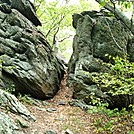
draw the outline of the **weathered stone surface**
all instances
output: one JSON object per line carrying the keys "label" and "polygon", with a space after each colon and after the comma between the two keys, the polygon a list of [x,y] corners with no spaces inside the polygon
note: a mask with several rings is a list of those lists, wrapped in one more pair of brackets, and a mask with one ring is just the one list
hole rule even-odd
{"label": "weathered stone surface", "polygon": [[47,130],[44,134],[57,134],[55,131],[51,130]]}
{"label": "weathered stone surface", "polygon": [[66,101],[65,100],[61,100],[56,103],[59,105],[66,105]]}
{"label": "weathered stone surface", "polygon": [[66,128],[65,134],[74,134],[71,130],[67,129]]}
{"label": "weathered stone surface", "polygon": [[2,60],[1,80],[0,84],[2,88],[8,88],[10,89],[12,85],[15,85],[16,91],[17,92],[26,93],[30,94],[34,97],[41,99],[44,99],[53,97],[58,90],[59,89],[59,85],[63,75],[64,71],[64,69],[61,63],[53,53],[51,48],[47,41],[43,38],[45,38],[41,32],[37,30],[35,26],[18,11],[14,9],[11,10],[13,11],[9,14],[0,11],[0,60]]}
{"label": "weathered stone surface", "polygon": [[41,107],[39,106],[49,106],[51,104],[45,100],[43,101],[38,99],[32,98],[34,97],[30,97],[26,95],[25,96],[25,97],[30,103],[31,104]]}
{"label": "weathered stone surface", "polygon": [[28,122],[19,116],[18,116],[15,121],[17,124],[18,125],[22,128],[28,128],[29,126]]}
{"label": "weathered stone surface", "polygon": [[29,121],[35,121],[35,117],[30,113],[24,105],[20,103],[18,99],[13,95],[12,95],[5,91],[0,89],[0,106],[5,108],[5,110],[10,110],[10,111],[19,115],[25,119]]}
{"label": "weathered stone surface", "polygon": [[41,27],[41,23],[37,17],[35,12],[35,8],[33,4],[28,0],[16,0],[18,1],[14,0],[0,0],[0,10],[6,13],[10,13],[13,11],[10,9],[15,9],[17,10],[28,19],[36,26],[40,25]]}
{"label": "weathered stone surface", "polygon": [[0,111],[0,134],[23,134],[23,132],[20,132],[18,131],[19,129],[13,120],[6,114]]}
{"label": "weathered stone surface", "polygon": [[58,110],[55,108],[47,108],[46,111],[52,113],[50,112],[54,112]]}
{"label": "weathered stone surface", "polygon": [[90,109],[90,106],[86,104],[83,100],[79,100],[75,99],[76,100],[72,100],[69,102],[70,106],[80,107],[82,110],[86,110],[86,111]]}
{"label": "weathered stone surface", "polygon": [[128,50],[127,48],[128,52],[128,56],[130,57],[130,61],[133,62],[134,62],[134,36],[128,43],[128,48],[127,46]]}
{"label": "weathered stone surface", "polygon": [[109,103],[111,108],[116,107],[127,107],[129,104],[134,102],[134,96],[130,97],[130,98],[126,95],[114,96],[114,97],[108,94],[104,94],[104,91],[95,84],[93,80],[93,76],[96,72],[98,73],[102,72],[106,72],[110,71],[108,69],[103,63],[109,62],[109,56],[106,56],[107,54],[114,57],[118,55],[118,56],[122,56],[126,54],[128,52],[132,62],[133,60],[133,43],[130,44],[132,45],[128,45],[128,40],[132,38],[132,36],[128,29],[124,27],[122,23],[118,20],[112,16],[112,17],[108,15],[109,14],[104,12],[90,11],[86,11],[79,14],[74,14],[73,19],[73,25],[75,29],[76,27],[76,35],[74,36],[73,45],[73,53],[69,62],[68,67],[69,76],[68,79],[68,84],[74,88],[73,98],[77,99],[81,99],[85,101],[88,105],[91,102],[90,95],[94,94],[98,97],[103,99],[104,101]]}

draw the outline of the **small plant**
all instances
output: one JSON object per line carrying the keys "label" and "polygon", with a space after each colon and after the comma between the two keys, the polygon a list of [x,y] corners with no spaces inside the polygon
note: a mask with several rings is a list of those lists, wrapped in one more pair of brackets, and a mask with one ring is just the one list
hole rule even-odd
{"label": "small plant", "polygon": [[11,85],[6,86],[5,91],[10,92],[8,93],[12,93],[15,92],[16,88],[14,84],[9,84]]}
{"label": "small plant", "polygon": [[32,103],[32,101],[28,99],[28,96],[31,96],[29,95],[23,95],[19,93],[18,96],[18,98],[22,103],[31,105]]}
{"label": "small plant", "polygon": [[101,118],[99,118],[95,120],[93,125],[96,127],[96,132],[99,133],[103,133],[107,131],[107,132],[111,133],[113,128],[114,127],[112,127],[114,122],[116,121],[112,120],[103,122],[105,121]]}
{"label": "small plant", "polygon": [[94,128],[96,133],[112,133],[113,131],[117,131],[117,133],[119,133],[118,131],[120,131],[122,129],[126,129],[128,133],[129,132],[134,132],[131,129],[131,128],[133,125],[132,120],[131,122],[132,118],[130,117],[131,113],[125,109],[125,108],[120,111],[117,109],[112,109],[114,110],[107,109],[104,107],[100,108],[103,109],[103,112],[100,114],[99,110],[101,109],[97,107],[96,108],[100,109],[95,111],[99,111],[97,112],[99,113],[95,114],[98,118],[94,118],[93,123]]}
{"label": "small plant", "polygon": [[[2,70],[3,69],[4,69],[8,71],[12,70],[12,69],[16,67],[14,66],[3,66],[4,63],[5,65],[5,61],[4,61],[0,59],[0,76],[1,78]],[[8,83],[6,87],[3,89],[6,91],[10,93],[11,93],[15,92],[16,88],[14,84],[12,83]]]}
{"label": "small plant", "polygon": [[132,114],[131,115],[132,121],[134,124],[134,104],[132,105],[131,103],[130,107],[132,110],[131,109]]}
{"label": "small plant", "polygon": [[7,104],[6,108],[6,112],[7,114],[10,110],[10,108]]}
{"label": "small plant", "polygon": [[93,113],[97,113],[102,114],[100,113],[105,113],[106,109],[107,111],[108,103],[103,103],[101,99],[96,97],[94,93],[93,92],[91,96],[90,94],[91,103],[90,101],[91,105],[94,105],[89,107],[91,108],[88,110],[88,113],[92,114]]}

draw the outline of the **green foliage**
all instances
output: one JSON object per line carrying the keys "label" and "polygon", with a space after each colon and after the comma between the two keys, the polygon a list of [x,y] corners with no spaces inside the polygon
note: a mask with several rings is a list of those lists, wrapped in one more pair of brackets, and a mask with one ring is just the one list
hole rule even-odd
{"label": "green foliage", "polygon": [[110,70],[107,74],[107,72],[103,73],[96,73],[96,76],[93,78],[95,83],[99,86],[99,87],[108,89],[107,92],[108,93],[112,94],[113,95],[126,94],[133,95],[134,93],[134,63],[130,63],[126,58],[123,59],[117,56],[116,58],[113,58],[114,62],[114,64],[108,63],[110,64],[105,63],[105,64],[109,69]]}
{"label": "green foliage", "polygon": [[133,106],[131,103],[130,105],[131,110],[132,108],[132,112],[131,117],[134,124],[134,103]]}
{"label": "green foliage", "polygon": [[8,105],[4,108],[6,108],[6,113],[10,112],[10,107]]}
{"label": "green foliage", "polygon": [[[37,10],[37,14],[42,23],[42,27],[39,27],[39,29],[43,32],[47,39],[50,44],[53,48],[53,50],[55,46],[54,46],[55,36],[58,43],[59,52],[63,55],[69,60],[70,56],[72,52],[72,43],[73,37],[75,33],[73,28],[72,25],[72,15],[75,13],[81,13],[82,11],[91,10],[99,10],[99,4],[93,0],[77,0],[76,3],[78,4],[70,4],[72,3],[70,2],[74,0],[67,1],[61,0],[55,0],[47,2],[49,1],[47,0],[35,0],[35,5]],[[128,12],[128,9],[130,6],[132,11],[132,6],[131,2],[125,2],[117,1],[116,4],[122,10],[127,10]],[[101,6],[105,6],[106,2],[107,2],[113,6],[113,5],[110,0],[101,0]]]}
{"label": "green foliage", "polygon": [[113,120],[106,122],[104,123],[106,124],[103,124],[101,119],[99,118],[94,122],[94,126],[98,129],[95,131],[100,132],[102,132],[100,133],[107,131],[108,132],[112,132],[113,128],[112,127],[114,121]]}
{"label": "green foliage", "polygon": [[0,63],[1,65],[3,61],[0,59]]}
{"label": "green foliage", "polygon": [[130,1],[118,1],[118,5],[123,6],[121,7],[127,9],[131,8],[132,4]]}
{"label": "green foliage", "polygon": [[[94,118],[93,120],[93,124],[95,131],[93,132],[100,133],[106,133],[104,132],[111,133],[116,131],[116,130],[120,131],[120,129],[125,128],[126,131],[127,129],[127,132],[132,133],[134,132],[128,127],[126,127],[132,125],[134,121],[133,120],[133,113],[134,111],[127,111],[125,108],[121,110],[116,109],[118,108],[111,110],[106,108],[107,104],[101,103],[100,102],[98,106],[91,106],[89,110],[88,111],[89,114],[94,114],[92,115],[98,116],[98,118]],[[117,133],[119,133],[118,131]]]}
{"label": "green foliage", "polygon": [[69,2],[62,1],[56,0],[52,2],[51,1],[49,2],[42,0],[36,0],[35,3],[37,10],[37,14],[42,23],[42,27],[39,27],[39,29],[43,32],[51,46],[54,47],[54,41],[55,35],[58,42],[58,47],[60,51],[59,52],[63,55],[68,59],[69,59],[72,51],[72,43],[73,37],[75,33],[73,28],[72,25],[72,15],[75,13],[79,13],[85,10],[88,10],[97,9],[99,4],[96,1],[96,4],[94,4],[95,2],[94,0],[90,1],[84,0],[80,0],[79,4],[72,4]]}
{"label": "green foliage", "polygon": [[[110,133],[114,132],[119,133],[121,130],[120,129],[124,128],[126,132],[126,129],[128,133],[132,133],[134,131],[130,130],[132,129],[126,126],[129,125],[127,126],[132,125],[132,122],[126,122],[129,120],[131,121],[128,111],[124,110],[120,111],[116,110],[106,110],[107,113],[104,115],[105,114],[98,115],[100,116],[96,119],[95,117],[94,122],[93,124],[95,128],[95,132],[98,133],[107,133],[105,132]],[[109,117],[107,116],[110,115]]]}
{"label": "green foliage", "polygon": [[106,0],[101,0],[100,4],[101,6],[105,6],[106,2]]}
{"label": "green foliage", "polygon": [[[99,88],[105,88],[106,94],[117,95],[124,94],[133,95],[134,93],[134,63],[129,62],[127,59],[127,57],[121,58],[117,56],[118,57],[113,57],[109,56],[110,60],[113,63],[104,63],[104,66],[107,66],[108,70],[108,72],[96,73],[94,73],[93,81],[97,84]],[[90,106],[90,107],[88,111],[89,114],[96,114],[98,117],[98,119],[94,119],[94,123],[93,124],[97,133],[103,133],[107,132],[108,133],[112,133],[114,128],[115,131],[118,128],[120,131],[120,128],[128,129],[127,133],[131,133],[134,132],[129,129],[131,128],[128,128],[126,123],[128,123],[128,125],[133,124],[134,120],[134,104],[130,104],[130,111],[127,111],[125,108],[121,110],[116,109],[118,108],[111,110],[112,109],[108,109],[108,103],[104,103],[102,99],[96,97],[96,96],[94,93],[90,94],[91,104],[94,106]],[[127,121],[125,120],[129,120],[129,124]]]}
{"label": "green foliage", "polygon": [[114,5],[119,8],[119,7],[123,9],[123,10],[128,9],[130,9],[133,5],[131,1],[125,0],[116,0],[118,1],[112,0],[100,0],[100,5],[104,7],[106,3],[106,2],[110,4],[110,5]]}
{"label": "green foliage", "polygon": [[[108,72],[100,73],[96,73],[94,76],[94,81],[98,86],[98,87],[107,89],[106,94],[117,95],[124,94],[133,95],[134,93],[134,63],[129,62],[127,59],[127,57],[123,58],[121,58],[117,56],[118,57],[112,58],[112,60],[113,64],[109,63],[104,63],[104,64],[109,70]],[[91,103],[96,105],[92,107],[87,111],[91,114],[97,113],[101,115],[101,116],[105,115],[106,118],[104,122],[102,121],[104,120],[103,118],[99,118],[96,120],[94,120],[94,125],[96,128],[96,132],[99,133],[103,133],[105,132],[112,133],[112,129],[113,129],[119,126],[120,127],[124,127],[126,122],[125,120],[127,119],[130,120],[131,124],[134,122],[134,104],[130,104],[130,111],[126,111],[126,109],[125,108],[119,111],[117,108],[113,110],[107,109],[108,104],[106,102],[106,104],[101,101],[101,99],[97,98],[96,99],[94,95],[91,95]],[[133,133],[134,132],[129,129],[128,130],[129,133]],[[118,125],[114,125],[116,124],[117,121],[118,123]]]}
{"label": "green foliage", "polygon": [[29,98],[28,100],[28,96],[31,96],[29,95],[25,95],[27,94],[23,95],[19,93],[17,98],[19,99],[19,102],[20,100],[23,104],[27,104],[31,105],[32,103],[32,102]]}
{"label": "green foliage", "polygon": [[4,90],[10,93],[11,93],[15,92],[16,88],[14,84],[10,84],[7,86],[6,87]]}

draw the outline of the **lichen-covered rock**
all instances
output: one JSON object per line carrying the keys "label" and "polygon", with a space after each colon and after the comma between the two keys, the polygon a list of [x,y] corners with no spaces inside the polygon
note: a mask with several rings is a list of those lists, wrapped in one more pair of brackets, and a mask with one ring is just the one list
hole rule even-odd
{"label": "lichen-covered rock", "polygon": [[0,111],[0,134],[23,134],[23,132],[20,132],[18,131],[19,129],[17,125],[15,123],[8,115],[3,112]]}
{"label": "lichen-covered rock", "polygon": [[129,58],[130,56],[130,61],[133,62],[134,62],[134,36],[128,43],[127,49],[128,53]]}
{"label": "lichen-covered rock", "polygon": [[34,116],[30,113],[24,105],[20,103],[18,99],[13,95],[5,91],[0,89],[0,106],[5,108],[5,110],[9,110],[14,113],[16,113],[16,114],[21,116],[22,117],[26,120],[30,121],[34,121],[36,120]]}
{"label": "lichen-covered rock", "polygon": [[3,88],[8,88],[8,89],[12,88],[12,85],[15,85],[16,93],[18,92],[31,94],[33,96],[40,99],[45,99],[53,97],[59,89],[59,85],[64,73],[64,69],[61,63],[54,54],[50,46],[41,32],[37,30],[37,29],[26,17],[21,14],[18,10],[12,9],[12,12],[8,14],[1,11],[0,12],[0,59],[2,62],[1,67],[2,65],[1,77],[0,86]]}
{"label": "lichen-covered rock", "polygon": [[95,73],[105,72],[109,71],[107,67],[103,63],[110,62],[109,55],[113,57],[118,56],[123,56],[129,51],[130,58],[133,59],[133,45],[128,45],[128,40],[132,38],[131,34],[127,28],[125,28],[123,24],[118,20],[115,17],[111,16],[106,12],[89,11],[85,11],[80,14],[74,14],[73,19],[73,25],[75,29],[76,27],[76,35],[74,36],[73,45],[73,53],[70,60],[68,65],[69,69],[68,70],[69,74],[68,79],[68,84],[74,88],[73,98],[77,99],[81,99],[85,101],[86,103],[90,104],[91,100],[90,95],[94,94],[98,97],[103,99],[104,101],[109,103],[112,108],[116,107],[120,108],[123,107],[127,107],[130,103],[134,102],[134,97],[133,95],[131,100],[130,98],[129,100],[129,96],[125,95],[115,96],[114,97],[108,94],[105,94],[103,90],[97,86],[95,82],[93,81],[93,77]]}
{"label": "lichen-covered rock", "polygon": [[10,9],[15,9],[17,10],[22,14],[28,19],[36,26],[40,25],[41,27],[41,23],[37,17],[35,12],[35,8],[34,5],[29,1],[31,0],[16,0],[18,1],[14,0],[0,0],[0,10],[6,13],[10,13],[13,11]]}

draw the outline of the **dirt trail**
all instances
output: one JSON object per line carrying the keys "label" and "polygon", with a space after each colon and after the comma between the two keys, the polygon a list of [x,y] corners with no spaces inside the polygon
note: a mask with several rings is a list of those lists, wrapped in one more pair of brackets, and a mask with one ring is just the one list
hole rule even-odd
{"label": "dirt trail", "polygon": [[[39,103],[37,103],[41,105],[35,105],[33,104],[29,105],[27,104],[25,105],[31,113],[33,115],[36,117],[36,121],[28,124],[30,126],[27,128],[22,129],[22,131],[26,134],[46,134],[46,130],[47,131],[52,131],[56,133],[47,133],[48,134],[134,134],[134,125],[129,114],[121,114],[115,115],[115,113],[114,112],[111,116],[111,110],[110,112],[109,110],[111,117],[107,116],[109,114],[107,114],[103,112],[99,113],[93,112],[95,113],[90,114],[81,110],[80,108],[71,106],[70,106],[68,102],[72,100],[72,96],[73,90],[66,85],[66,80],[67,76],[65,75],[64,79],[62,81],[60,87],[60,89],[52,100],[43,101],[46,105]],[[16,119],[16,115],[10,112],[8,113],[15,121]],[[67,129],[71,131],[73,133],[65,133]]]}
{"label": "dirt trail", "polygon": [[91,125],[91,118],[88,114],[77,107],[71,107],[68,103],[72,98],[72,89],[68,88],[66,84],[66,75],[61,83],[60,89],[53,99],[46,101],[50,104],[46,106],[39,106],[41,107],[35,106],[30,106],[28,105],[27,107],[36,118],[37,120],[33,123],[31,123],[29,128],[25,129],[25,133],[28,134],[43,134],[48,130],[52,130],[56,132],[58,133],[56,134],[65,134],[66,129],[68,129],[74,133],[75,134],[91,134],[93,133]]}

